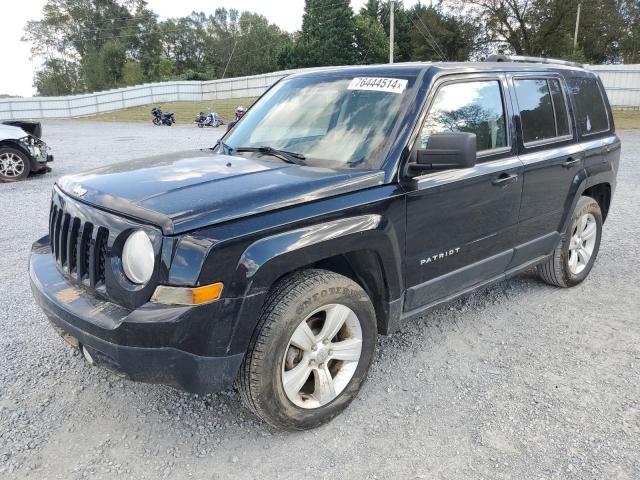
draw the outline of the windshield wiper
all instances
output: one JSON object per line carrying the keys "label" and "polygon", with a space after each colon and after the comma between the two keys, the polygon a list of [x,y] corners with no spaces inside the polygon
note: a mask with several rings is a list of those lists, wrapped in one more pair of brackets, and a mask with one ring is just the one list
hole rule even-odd
{"label": "windshield wiper", "polygon": [[270,155],[274,156],[288,163],[291,163],[299,165],[305,165],[304,161],[306,158],[303,154],[276,149],[272,147],[268,146],[263,146],[259,147],[238,147],[232,150],[238,152],[258,152],[263,154]]}

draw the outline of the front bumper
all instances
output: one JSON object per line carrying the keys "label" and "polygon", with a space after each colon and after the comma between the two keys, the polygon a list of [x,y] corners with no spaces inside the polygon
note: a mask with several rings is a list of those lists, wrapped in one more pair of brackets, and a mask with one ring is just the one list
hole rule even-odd
{"label": "front bumper", "polygon": [[97,364],[136,381],[165,384],[196,393],[206,393],[224,390],[232,385],[243,358],[243,354],[216,356],[201,355],[180,349],[174,343],[182,341],[188,343],[185,332],[185,324],[195,326],[201,323],[198,318],[203,313],[196,307],[178,307],[147,304],[135,310],[129,310],[98,297],[81,286],[76,286],[67,281],[57,268],[48,243],[40,241],[34,244],[29,263],[30,282],[34,297],[58,332],[64,336],[76,339],[79,344],[86,347]]}
{"label": "front bumper", "polygon": [[54,156],[48,153],[49,147],[45,143],[40,141],[41,143],[37,145],[31,145],[23,144],[23,146],[28,152],[31,159],[32,167],[32,171],[39,171],[46,168],[46,164],[54,161]]}

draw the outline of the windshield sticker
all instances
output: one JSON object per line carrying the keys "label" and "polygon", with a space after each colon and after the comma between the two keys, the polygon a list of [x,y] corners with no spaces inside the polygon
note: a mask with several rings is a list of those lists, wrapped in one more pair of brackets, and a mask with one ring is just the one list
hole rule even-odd
{"label": "windshield sticker", "polygon": [[347,88],[350,90],[356,90],[379,91],[394,93],[402,93],[406,88],[408,80],[404,79],[377,77],[354,77]]}

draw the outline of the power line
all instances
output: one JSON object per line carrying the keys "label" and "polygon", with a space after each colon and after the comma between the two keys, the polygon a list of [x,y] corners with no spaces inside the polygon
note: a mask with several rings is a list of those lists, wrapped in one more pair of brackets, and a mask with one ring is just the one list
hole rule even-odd
{"label": "power line", "polygon": [[236,37],[231,53],[227,62],[221,78],[224,79],[231,60],[238,42]]}
{"label": "power line", "polygon": [[411,21],[418,31],[423,37],[429,45],[440,58],[442,61],[446,61],[444,56],[440,53],[438,51],[432,43],[422,31],[417,24],[411,17],[412,16],[408,16],[408,17]]}
{"label": "power line", "polygon": [[427,26],[426,26],[422,20],[421,16],[418,13],[416,16],[420,22],[424,27],[427,34],[431,39],[434,43],[438,50],[437,54],[438,53],[440,57],[445,59],[446,62],[447,58],[434,36],[430,33],[430,31]]}

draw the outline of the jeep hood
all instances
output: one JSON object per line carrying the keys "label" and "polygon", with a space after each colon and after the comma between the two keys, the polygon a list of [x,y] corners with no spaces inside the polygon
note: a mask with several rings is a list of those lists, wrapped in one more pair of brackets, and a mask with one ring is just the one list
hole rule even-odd
{"label": "jeep hood", "polygon": [[165,234],[175,234],[234,219],[383,184],[384,174],[381,170],[341,170],[293,165],[268,156],[249,158],[217,154],[210,150],[199,150],[136,160],[61,178],[57,186],[67,194],[89,204],[160,226]]}

